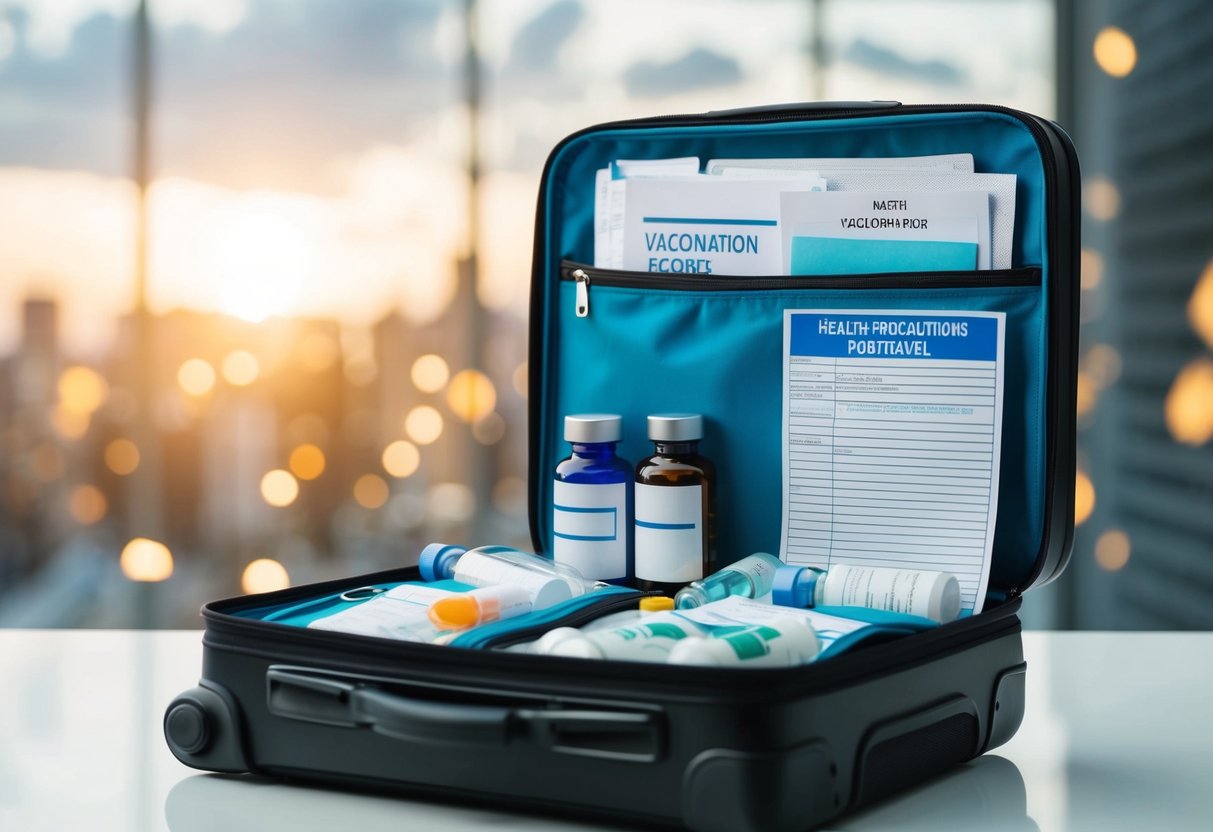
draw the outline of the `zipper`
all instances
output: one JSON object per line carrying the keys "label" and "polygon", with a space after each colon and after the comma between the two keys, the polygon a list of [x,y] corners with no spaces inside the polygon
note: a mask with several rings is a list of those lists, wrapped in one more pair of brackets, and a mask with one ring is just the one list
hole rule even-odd
{"label": "zipper", "polygon": [[1041,269],[1026,268],[980,271],[950,271],[823,276],[764,276],[744,277],[720,275],[696,275],[665,273],[651,273],[595,268],[566,261],[561,264],[561,280],[576,283],[575,313],[578,318],[589,317],[590,284],[609,287],[685,291],[749,291],[847,289],[896,289],[905,288],[924,289],[1039,286],[1041,282]]}
{"label": "zipper", "polygon": [[573,279],[576,283],[575,315],[580,318],[589,317],[589,285],[590,281],[588,273],[583,268],[574,268],[566,274],[562,266],[562,279]]}

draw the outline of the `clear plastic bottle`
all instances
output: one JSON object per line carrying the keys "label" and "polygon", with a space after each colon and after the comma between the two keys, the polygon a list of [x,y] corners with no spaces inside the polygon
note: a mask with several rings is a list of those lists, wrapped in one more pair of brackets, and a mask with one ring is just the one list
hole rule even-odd
{"label": "clear plastic bottle", "polygon": [[958,578],[949,573],[925,570],[906,570],[835,563],[826,570],[810,567],[786,566],[777,570],[772,587],[772,601],[776,604],[801,608],[821,606],[858,606],[920,616],[944,623],[959,617],[961,600]]}
{"label": "clear plastic bottle", "polygon": [[816,632],[807,620],[791,619],[776,624],[768,623],[739,631],[701,639],[688,639],[677,644],[669,653],[668,660],[670,664],[749,667],[789,667],[810,662],[817,656],[819,644]]}
{"label": "clear plastic bottle", "polygon": [[620,584],[629,582],[633,573],[633,469],[629,463],[616,455],[616,447],[622,436],[622,417],[614,414],[582,414],[565,416],[564,437],[572,446],[572,454],[556,466],[553,487],[553,554],[555,560],[577,568],[585,577]]}
{"label": "clear plastic bottle", "polygon": [[672,594],[684,585],[710,574],[715,560],[715,513],[716,471],[712,462],[698,452],[703,432],[703,417],[698,414],[655,414],[648,417],[648,436],[654,443],[654,453],[637,464],[635,482],[635,583],[639,588]]}
{"label": "clear plastic bottle", "polygon": [[694,581],[676,594],[675,603],[679,609],[687,609],[700,606],[730,596],[757,598],[770,592],[776,571],[785,565],[775,556],[762,552],[757,552],[722,569],[701,581]]}
{"label": "clear plastic bottle", "polygon": [[534,554],[503,546],[483,546],[472,549],[434,542],[424,548],[419,559],[419,565],[423,578],[428,581],[451,579],[478,587],[509,584],[523,587],[530,593],[534,610],[538,610],[591,591],[600,584],[586,579],[575,569]]}

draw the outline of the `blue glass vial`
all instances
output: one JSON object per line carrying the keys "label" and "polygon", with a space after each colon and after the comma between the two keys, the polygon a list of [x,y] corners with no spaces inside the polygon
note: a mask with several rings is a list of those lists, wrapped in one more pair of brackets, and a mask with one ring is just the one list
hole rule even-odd
{"label": "blue glass vial", "polygon": [[622,417],[614,414],[567,415],[564,422],[565,440],[572,445],[572,454],[557,465],[553,485],[553,553],[555,561],[574,567],[587,578],[622,584],[628,583],[633,576],[633,474],[631,465],[616,455],[616,446],[622,437]]}

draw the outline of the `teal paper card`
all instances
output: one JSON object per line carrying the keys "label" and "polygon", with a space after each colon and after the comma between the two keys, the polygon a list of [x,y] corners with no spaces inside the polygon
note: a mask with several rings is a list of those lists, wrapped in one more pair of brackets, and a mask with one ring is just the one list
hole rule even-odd
{"label": "teal paper card", "polygon": [[941,241],[865,239],[795,236],[791,238],[789,274],[793,275],[866,274],[936,271],[973,270],[977,267],[977,243]]}

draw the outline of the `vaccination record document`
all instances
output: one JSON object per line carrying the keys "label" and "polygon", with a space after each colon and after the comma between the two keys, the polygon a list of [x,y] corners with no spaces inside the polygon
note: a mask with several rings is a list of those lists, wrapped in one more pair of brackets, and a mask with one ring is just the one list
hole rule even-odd
{"label": "vaccination record document", "polygon": [[783,374],[783,523],[780,552],[786,563],[827,569],[833,563],[945,571],[959,578],[963,611],[979,612],[985,597],[996,516],[1003,399],[1005,314],[1000,312],[901,310],[785,310]]}

